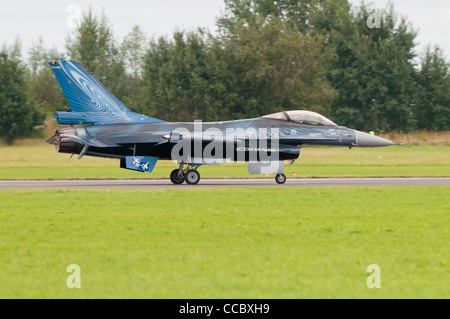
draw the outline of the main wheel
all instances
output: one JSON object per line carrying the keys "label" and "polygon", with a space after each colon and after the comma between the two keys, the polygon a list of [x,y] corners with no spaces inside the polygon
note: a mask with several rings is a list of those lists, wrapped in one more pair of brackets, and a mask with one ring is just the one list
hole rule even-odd
{"label": "main wheel", "polygon": [[275,179],[278,184],[283,184],[285,183],[287,179],[285,175],[283,174],[278,174]]}
{"label": "main wheel", "polygon": [[184,181],[184,175],[182,172],[180,177],[179,173],[180,169],[176,169],[172,171],[170,175],[170,178],[173,184],[178,185],[182,184]]}
{"label": "main wheel", "polygon": [[185,178],[186,183],[190,185],[195,185],[199,183],[200,179],[200,175],[198,171],[193,169],[191,170],[190,170],[186,173],[184,178]]}

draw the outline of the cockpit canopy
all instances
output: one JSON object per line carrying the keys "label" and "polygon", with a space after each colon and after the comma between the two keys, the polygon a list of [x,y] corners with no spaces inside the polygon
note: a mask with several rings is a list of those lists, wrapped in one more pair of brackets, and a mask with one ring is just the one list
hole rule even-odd
{"label": "cockpit canopy", "polygon": [[269,119],[275,119],[296,122],[294,123],[322,126],[337,126],[336,124],[327,118],[315,112],[307,111],[294,111],[282,112],[269,115],[262,117]]}

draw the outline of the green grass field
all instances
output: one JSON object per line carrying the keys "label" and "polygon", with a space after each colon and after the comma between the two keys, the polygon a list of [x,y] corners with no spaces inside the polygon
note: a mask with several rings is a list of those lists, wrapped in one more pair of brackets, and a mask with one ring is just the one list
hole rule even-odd
{"label": "green grass field", "polygon": [[[372,149],[318,148],[304,147],[300,158],[293,166],[286,166],[285,172],[288,178],[297,177],[374,177],[393,176],[397,177],[416,176],[450,176],[450,146],[397,146],[388,148]],[[68,154],[57,154],[52,146],[48,145],[44,146],[0,147],[0,179],[116,179],[162,178],[167,179],[171,171],[176,168],[176,164],[170,161],[159,161],[152,174],[139,173],[120,169],[118,160],[114,160],[84,157],[81,161],[77,160],[75,155],[70,161]],[[199,169],[203,178],[255,178],[248,173],[246,164],[231,164],[218,166],[204,166]]]}
{"label": "green grass field", "polygon": [[[450,187],[376,187],[367,188],[295,188],[154,190],[0,190],[0,298],[450,298],[450,253],[449,249],[450,209]],[[366,287],[367,267],[377,263],[381,268],[381,289],[370,289]],[[75,263],[81,267],[81,289],[68,289],[66,267]]]}

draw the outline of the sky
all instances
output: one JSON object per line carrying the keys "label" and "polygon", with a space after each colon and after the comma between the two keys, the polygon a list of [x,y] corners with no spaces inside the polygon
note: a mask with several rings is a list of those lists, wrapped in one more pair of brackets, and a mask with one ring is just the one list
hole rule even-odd
{"label": "sky", "polygon": [[[414,29],[419,32],[415,42],[418,44],[417,53],[421,53],[427,45],[438,45],[444,49],[447,59],[450,60],[450,0],[393,0],[394,7],[396,11],[407,18],[412,24]],[[374,4],[376,8],[385,8],[389,2],[388,0],[371,0],[365,2]],[[356,5],[360,4],[361,0],[349,0],[351,4]]]}
{"label": "sky", "polygon": [[49,47],[54,45],[60,52],[65,52],[65,42],[67,35],[71,34],[74,23],[80,16],[82,11],[86,11],[91,7],[94,13],[100,14],[104,11],[113,27],[115,36],[120,39],[130,32],[133,26],[137,24],[150,36],[169,35],[178,28],[191,30],[197,27],[206,27],[211,30],[215,30],[215,22],[224,7],[222,0],[94,0],[0,0],[0,44],[6,43],[11,44],[19,34],[25,51],[41,36],[44,40],[44,44]]}
{"label": "sky", "polygon": [[[11,44],[19,36],[26,52],[39,37],[43,38],[46,47],[55,46],[60,52],[65,52],[65,39],[70,33],[81,13],[91,7],[95,13],[100,13],[104,10],[112,25],[115,34],[120,40],[137,24],[150,36],[171,35],[177,28],[192,30],[198,27],[204,27],[214,32],[216,19],[224,8],[224,0],[95,0],[1,0],[0,7],[0,44]],[[418,31],[417,43],[419,54],[427,44],[437,44],[445,50],[446,55],[450,61],[450,0],[393,0],[396,11],[406,16]],[[381,8],[386,6],[389,0],[370,0],[376,7]],[[360,0],[350,0],[351,4],[358,5]]]}

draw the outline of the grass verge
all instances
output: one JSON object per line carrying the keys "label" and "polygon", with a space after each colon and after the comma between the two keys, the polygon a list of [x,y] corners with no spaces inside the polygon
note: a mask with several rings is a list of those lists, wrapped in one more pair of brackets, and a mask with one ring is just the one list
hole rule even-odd
{"label": "grass verge", "polygon": [[[449,298],[449,211],[450,187],[376,187],[372,188],[302,188],[163,190],[0,190],[0,283],[0,298]],[[381,268],[381,289],[367,289],[367,266],[377,263]],[[81,289],[68,289],[66,267],[74,263],[81,267]]]}

